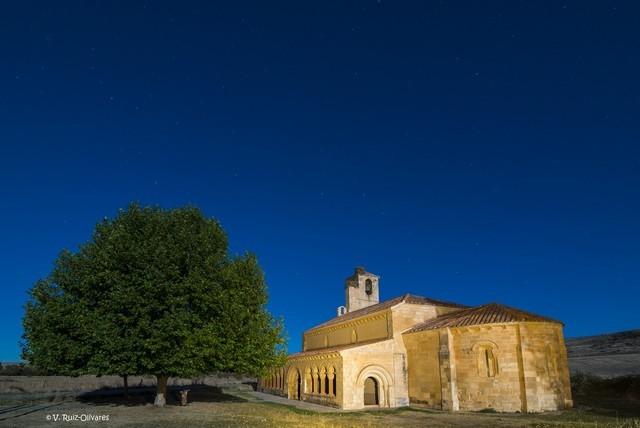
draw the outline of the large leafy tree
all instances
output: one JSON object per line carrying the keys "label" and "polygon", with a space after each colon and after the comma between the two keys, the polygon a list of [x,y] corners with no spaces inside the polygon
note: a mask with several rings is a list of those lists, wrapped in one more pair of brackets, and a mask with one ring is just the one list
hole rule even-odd
{"label": "large leafy tree", "polygon": [[169,210],[132,204],[113,219],[105,219],[96,226],[92,239],[74,252],[62,251],[50,275],[36,283],[31,291],[24,318],[23,357],[35,366],[53,373],[70,375],[91,374],[151,374],[157,377],[156,404],[165,404],[167,379],[172,376],[188,377],[219,372],[231,372],[260,375],[268,368],[282,363],[284,355],[281,323],[266,312],[267,294],[263,273],[254,255],[229,256],[226,235],[218,222],[205,217],[198,209],[191,207]]}

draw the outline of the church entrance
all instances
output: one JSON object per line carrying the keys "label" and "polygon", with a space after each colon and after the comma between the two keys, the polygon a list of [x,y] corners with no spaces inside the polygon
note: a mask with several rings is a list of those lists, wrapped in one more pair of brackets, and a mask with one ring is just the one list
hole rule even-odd
{"label": "church entrance", "polygon": [[367,377],[364,383],[364,406],[371,405],[379,405],[379,388],[377,380],[371,377]]}
{"label": "church entrance", "polygon": [[293,369],[289,377],[288,394],[288,398],[294,400],[301,400],[301,377],[299,372],[297,369]]}

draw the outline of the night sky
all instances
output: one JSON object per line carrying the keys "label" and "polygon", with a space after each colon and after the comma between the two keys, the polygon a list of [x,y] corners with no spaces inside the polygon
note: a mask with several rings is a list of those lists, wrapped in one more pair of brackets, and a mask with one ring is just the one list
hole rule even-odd
{"label": "night sky", "polygon": [[33,281],[48,274],[58,253],[88,240],[96,222],[134,201],[170,208],[192,203],[222,222],[234,252],[255,251],[266,274],[270,296],[269,309],[285,321],[291,352],[299,351],[302,331],[331,317],[344,301],[344,280],[358,264],[381,276],[381,299],[388,299],[406,292],[473,305],[496,301],[563,320],[567,337],[640,328],[640,3],[611,1],[382,2],[199,2],[5,2],[0,16],[0,360],[18,360],[23,306]]}

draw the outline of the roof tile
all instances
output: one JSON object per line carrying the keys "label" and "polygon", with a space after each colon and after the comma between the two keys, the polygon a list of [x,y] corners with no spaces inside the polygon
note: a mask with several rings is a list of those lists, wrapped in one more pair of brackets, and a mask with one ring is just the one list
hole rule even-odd
{"label": "roof tile", "polygon": [[411,304],[416,304],[442,306],[461,308],[467,308],[467,306],[455,303],[437,300],[410,294],[405,294],[395,298],[348,313],[331,319],[306,331],[310,331],[326,327],[346,321],[355,319],[384,310],[403,302]]}
{"label": "roof tile", "polygon": [[364,346],[388,340],[390,340],[386,338],[381,339],[377,339],[369,341],[352,344],[341,345],[327,348],[323,348],[305,351],[304,351],[289,355],[288,358],[292,358],[308,356],[319,355],[327,353],[332,353],[356,347]]}
{"label": "roof tile", "polygon": [[549,322],[563,324],[560,321],[545,317],[497,303],[489,303],[491,304],[464,309],[437,317],[424,322],[406,331],[405,333],[412,333],[421,331],[452,327],[470,326],[497,323],[520,322]]}

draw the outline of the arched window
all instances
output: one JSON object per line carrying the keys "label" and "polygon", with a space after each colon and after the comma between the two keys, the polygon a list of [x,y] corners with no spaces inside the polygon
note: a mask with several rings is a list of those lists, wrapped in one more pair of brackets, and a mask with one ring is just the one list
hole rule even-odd
{"label": "arched window", "polygon": [[332,382],[332,395],[337,395],[337,371],[334,375]]}
{"label": "arched window", "polygon": [[329,389],[329,377],[327,372],[325,372],[324,379],[324,393],[328,395],[330,394]]}
{"label": "arched window", "polygon": [[490,342],[478,344],[474,346],[477,358],[477,367],[479,376],[484,377],[495,377],[498,373],[498,362],[496,354],[497,353],[497,349],[496,345]]}

